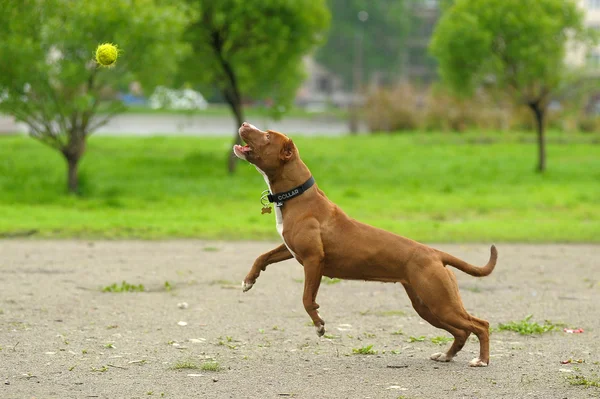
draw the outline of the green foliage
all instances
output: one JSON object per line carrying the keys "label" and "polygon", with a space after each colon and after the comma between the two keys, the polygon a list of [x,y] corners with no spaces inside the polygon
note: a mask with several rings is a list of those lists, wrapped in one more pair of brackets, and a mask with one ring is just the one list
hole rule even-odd
{"label": "green foliage", "polygon": [[513,321],[504,324],[500,323],[497,330],[504,331],[511,331],[516,332],[522,335],[542,334],[548,332],[553,331],[559,325],[546,320],[542,326],[536,322],[529,322],[533,315],[527,315],[523,320],[515,322]]}
{"label": "green foliage", "polygon": [[440,74],[456,91],[468,94],[491,78],[497,86],[510,88],[516,92],[519,99],[527,103],[546,97],[548,93],[557,88],[566,75],[564,60],[568,42],[587,44],[592,37],[583,24],[583,15],[573,0],[537,0],[531,3],[518,0],[457,0],[444,14],[435,30],[430,47],[433,55],[438,59]]}
{"label": "green foliage", "polygon": [[[133,81],[139,81],[150,91],[156,84],[164,84],[175,71],[179,60],[189,47],[179,41],[188,19],[188,13],[182,4],[155,0],[74,1],[68,0],[27,0],[4,2],[0,10],[0,59],[5,60],[0,68],[0,112],[9,114],[28,125],[30,134],[35,138],[61,152],[71,162],[77,163],[84,152],[86,137],[109,120],[114,114],[123,110],[123,106],[115,97],[115,92]],[[112,69],[99,68],[93,58],[97,45],[104,42],[115,42],[124,52]]]}
{"label": "green foliage", "polygon": [[[399,73],[403,44],[410,27],[410,13],[407,11],[412,0],[327,0],[332,16],[331,27],[326,44],[317,51],[316,58],[320,63],[341,77],[346,87],[350,89],[353,75],[353,67],[356,54],[357,36],[362,34],[363,68],[364,76],[369,77],[375,72],[384,73],[390,81]],[[368,19],[364,22],[358,19],[358,13],[365,10],[368,14]]]}
{"label": "green foliage", "polygon": [[440,76],[459,94],[472,95],[476,89],[485,85],[508,90],[516,102],[528,105],[535,116],[538,139],[538,171],[543,172],[546,167],[546,159],[544,131],[547,107],[558,89],[565,86],[565,82],[580,80],[577,72],[565,64],[566,46],[586,46],[595,42],[596,35],[592,30],[585,27],[583,13],[574,0],[538,0],[534,1],[510,0],[457,0],[445,12],[435,30],[430,46],[432,54],[438,59]]}
{"label": "green foliage", "polygon": [[331,278],[323,276],[321,282],[327,285],[334,285],[339,283],[343,281],[342,280],[338,278]]}
{"label": "green foliage", "polygon": [[195,370],[200,369],[201,366],[196,363],[195,361],[191,360],[179,360],[170,368],[173,370]]}
{"label": "green foliage", "polygon": [[441,336],[437,336],[433,338],[431,338],[431,342],[435,344],[442,345],[453,341],[453,338],[449,337]]}
{"label": "green foliage", "polygon": [[414,337],[416,336],[410,336],[407,342],[412,343],[417,342],[421,342],[425,341],[426,337],[424,336]]}
{"label": "green foliage", "polygon": [[220,371],[222,368],[219,363],[215,361],[210,361],[212,362],[204,362],[200,367],[201,370],[206,371],[212,371],[217,372],[215,371]]}
{"label": "green foliage", "polygon": [[587,388],[591,387],[600,388],[600,379],[597,374],[592,377],[586,377],[583,375],[577,374],[579,375],[572,375],[566,377],[570,385],[577,386],[583,386]]}
{"label": "green foliage", "polygon": [[377,351],[373,350],[373,345],[370,345],[359,348],[353,348],[352,351],[353,354],[364,355],[372,355],[377,354]]}
{"label": "green foliage", "polygon": [[256,100],[271,99],[276,106],[271,111],[276,112],[290,105],[296,90],[304,77],[302,57],[322,41],[330,18],[324,0],[299,0],[291,1],[269,0],[186,0],[191,8],[198,11],[200,16],[187,28],[186,39],[193,45],[194,53],[184,62],[185,68],[181,77],[183,81],[205,88],[217,87],[232,107],[240,107],[242,98],[250,98]]}
{"label": "green foliage", "polygon": [[[599,242],[600,160],[596,135],[549,134],[548,152],[560,167],[543,176],[522,172],[532,160],[533,139],[528,135],[512,133],[486,134],[476,132],[457,135],[438,133],[413,133],[332,138],[292,136],[321,189],[349,215],[361,221],[425,242]],[[273,226],[273,216],[260,215],[260,194],[265,188],[264,180],[254,167],[242,163],[237,177],[229,176],[222,167],[224,148],[229,140],[221,138],[166,137],[140,138],[92,137],[88,143],[90,152],[82,164],[81,198],[68,197],[61,188],[63,165],[52,151],[24,137],[0,137],[0,235],[35,229],[40,237],[133,238],[275,239],[279,236]]]}
{"label": "green foliage", "polygon": [[102,292],[114,292],[112,293],[119,292],[117,293],[124,292],[143,292],[145,289],[143,285],[141,284],[138,285],[130,284],[125,281],[123,281],[120,285],[116,283],[114,283],[108,286],[105,286],[102,290]]}

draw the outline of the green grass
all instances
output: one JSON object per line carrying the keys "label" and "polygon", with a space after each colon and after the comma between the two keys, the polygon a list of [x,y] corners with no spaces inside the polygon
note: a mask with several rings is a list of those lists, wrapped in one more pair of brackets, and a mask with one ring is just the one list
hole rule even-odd
{"label": "green grass", "polygon": [[600,378],[596,375],[592,377],[586,377],[582,375],[573,375],[571,376],[567,376],[567,380],[570,385],[577,386],[583,386],[587,388],[591,387],[600,388]]}
{"label": "green grass", "polygon": [[[548,146],[548,171],[542,175],[534,172],[536,149],[531,135],[507,134],[488,135],[486,140],[475,134],[414,134],[363,136],[336,138],[293,138],[321,189],[351,216],[359,220],[423,242],[600,242],[600,147],[595,136],[550,136]],[[59,154],[27,137],[0,137],[0,236],[36,229],[34,237],[131,238],[278,239],[273,215],[260,215],[260,193],[266,188],[263,179],[252,166],[240,162],[236,175],[228,175],[225,168],[230,138],[139,138],[91,137],[81,168],[81,196],[65,195],[65,164]]]}
{"label": "green grass", "polygon": [[178,360],[171,368],[171,369],[176,370],[195,370],[200,369],[201,366],[196,363],[195,361],[191,360]]}
{"label": "green grass", "polygon": [[221,367],[219,363],[217,362],[204,362],[200,367],[201,370],[206,371],[220,371],[221,369]]}
{"label": "green grass", "polygon": [[354,348],[352,349],[352,353],[356,355],[372,355],[377,354],[377,351],[373,350],[373,345],[370,345],[359,348]]}
{"label": "green grass", "polygon": [[562,324],[556,324],[546,320],[542,326],[536,322],[529,322],[533,315],[528,315],[522,320],[517,322],[513,321],[506,323],[500,323],[498,327],[498,331],[511,331],[516,332],[522,335],[543,334],[554,330]]}
{"label": "green grass", "polygon": [[143,292],[146,290],[142,284],[136,285],[127,283],[126,281],[122,281],[120,285],[116,283],[106,286],[102,288],[102,292],[110,292],[114,293],[119,292],[117,293],[124,292]]}
{"label": "green grass", "polygon": [[453,341],[453,338],[444,336],[438,336],[431,338],[431,342],[435,344],[442,345]]}
{"label": "green grass", "polygon": [[407,342],[411,343],[418,342],[423,342],[427,339],[426,338],[425,336],[414,337],[416,336],[410,336]]}

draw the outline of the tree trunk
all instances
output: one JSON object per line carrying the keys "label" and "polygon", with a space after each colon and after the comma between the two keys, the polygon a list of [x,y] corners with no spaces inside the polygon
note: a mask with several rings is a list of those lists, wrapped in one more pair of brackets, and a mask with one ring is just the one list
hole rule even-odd
{"label": "tree trunk", "polygon": [[62,151],[67,163],[67,185],[69,193],[74,194],[78,194],[79,186],[79,173],[78,175],[79,162],[85,151],[85,135],[83,134],[71,133],[69,141],[67,145]]}
{"label": "tree trunk", "polygon": [[536,120],[537,135],[538,147],[538,160],[537,171],[541,173],[545,172],[546,166],[546,160],[545,137],[545,119],[546,109],[538,103],[531,103],[529,105],[535,116]]}
{"label": "tree trunk", "polygon": [[67,173],[67,177],[68,191],[73,194],[77,194],[79,186],[78,174],[79,158],[75,159],[71,158],[72,159],[67,159],[67,166],[68,168]]}
{"label": "tree trunk", "polygon": [[[241,138],[239,135],[238,130],[241,125],[244,121],[243,113],[243,109],[240,98],[232,98],[231,101],[228,101],[235,118],[236,122],[236,128],[234,136],[232,145],[241,144]],[[237,158],[230,148],[228,159],[228,171],[230,174],[235,172],[237,164]]]}

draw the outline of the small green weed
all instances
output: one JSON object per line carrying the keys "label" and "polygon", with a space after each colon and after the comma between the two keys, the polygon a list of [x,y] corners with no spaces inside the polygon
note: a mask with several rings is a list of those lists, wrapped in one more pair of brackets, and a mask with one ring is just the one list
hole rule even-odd
{"label": "small green weed", "polygon": [[386,311],[381,311],[373,312],[374,315],[381,317],[385,317],[402,316],[406,316],[406,312],[405,312],[401,310],[388,310]]}
{"label": "small green weed", "polygon": [[104,372],[108,371],[108,367],[107,366],[103,366],[99,368],[93,367],[91,367],[91,371],[94,372]]}
{"label": "small green weed", "polygon": [[328,285],[333,285],[342,282],[342,280],[338,278],[331,278],[323,276],[321,282]]}
{"label": "small green weed", "polygon": [[146,290],[142,284],[136,285],[127,283],[126,281],[122,281],[120,285],[116,283],[110,284],[112,285],[107,286],[102,289],[102,292],[142,292]]}
{"label": "small green weed", "polygon": [[197,363],[192,360],[180,360],[175,363],[171,368],[171,369],[176,370],[195,370],[200,369],[200,367]]}
{"label": "small green weed", "polygon": [[567,377],[567,379],[570,385],[576,386],[593,387],[600,388],[600,380],[597,376],[588,378],[582,375],[571,375]]}
{"label": "small green weed", "polygon": [[352,351],[353,354],[368,355],[372,355],[377,354],[377,351],[375,351],[371,348],[373,348],[373,345],[369,345],[356,349],[358,348],[353,348]]}
{"label": "small green weed", "polygon": [[169,292],[170,291],[175,287],[168,281],[165,281],[164,285],[165,291]]}
{"label": "small green weed", "polygon": [[203,251],[208,252],[215,252],[219,251],[219,248],[215,247],[208,246],[203,248]]}
{"label": "small green weed", "polygon": [[204,371],[211,371],[216,372],[221,370],[221,367],[218,362],[214,361],[210,361],[212,362],[206,362],[201,365],[200,369]]}
{"label": "small green weed", "polygon": [[407,342],[411,343],[416,342],[421,342],[425,341],[426,337],[424,336],[414,337],[416,336],[410,336]]}
{"label": "small green weed", "polygon": [[442,336],[436,336],[438,337],[431,338],[431,342],[435,344],[442,345],[452,341],[453,339],[453,338]]}
{"label": "small green weed", "polygon": [[114,349],[115,347],[113,343],[108,343],[104,345],[105,348],[110,349]]}
{"label": "small green weed", "polygon": [[399,329],[399,330],[392,332],[391,335],[404,335],[404,331],[403,333],[402,329]]}
{"label": "small green weed", "polygon": [[505,323],[506,324],[500,323],[498,327],[498,331],[511,331],[516,332],[522,335],[543,334],[552,331],[560,325],[551,322],[546,320],[542,326],[536,322],[529,322],[533,315],[528,315],[521,321]]}
{"label": "small green weed", "polygon": [[363,316],[372,315],[380,317],[406,316],[406,312],[399,310],[376,311],[372,311],[369,309],[363,311],[359,311],[359,314]]}

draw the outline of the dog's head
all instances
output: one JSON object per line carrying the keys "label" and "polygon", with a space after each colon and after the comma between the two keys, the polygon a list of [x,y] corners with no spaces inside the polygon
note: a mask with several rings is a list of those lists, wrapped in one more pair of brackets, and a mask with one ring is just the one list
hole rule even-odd
{"label": "dog's head", "polygon": [[244,122],[239,129],[240,136],[246,144],[245,146],[235,145],[233,148],[234,154],[239,158],[248,161],[267,174],[273,173],[287,163],[298,157],[298,151],[291,139],[281,133],[269,130],[263,131],[248,123]]}

